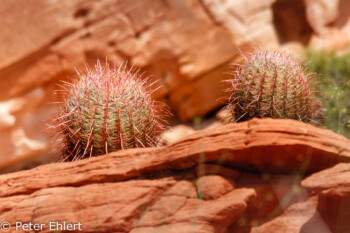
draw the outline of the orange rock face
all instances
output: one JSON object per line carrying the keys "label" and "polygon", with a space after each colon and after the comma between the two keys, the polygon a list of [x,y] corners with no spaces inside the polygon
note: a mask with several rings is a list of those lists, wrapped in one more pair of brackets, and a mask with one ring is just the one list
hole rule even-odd
{"label": "orange rock face", "polygon": [[302,184],[309,192],[312,195],[318,198],[317,210],[325,221],[327,225],[331,230],[333,232],[350,232],[350,226],[349,222],[350,216],[350,175],[349,177],[350,168],[349,164],[342,163],[331,168],[314,174],[303,181]]}
{"label": "orange rock face", "polygon": [[[81,232],[162,232],[166,233],[185,232],[221,233],[228,232],[325,232],[345,232],[349,230],[347,222],[348,217],[350,141],[341,136],[326,130],[292,120],[253,119],[247,122],[227,125],[194,133],[182,140],[164,147],[125,150],[98,157],[73,162],[44,165],[34,169],[0,176],[0,218],[9,222],[13,232],[25,232],[18,222],[44,224],[40,232],[51,232],[50,222],[81,224]],[[344,162],[333,167],[337,162]]]}
{"label": "orange rock face", "polygon": [[[84,62],[93,66],[98,59],[119,63],[126,60],[133,65],[160,81],[161,88],[154,93],[154,97],[169,104],[176,117],[183,121],[188,121],[197,116],[202,116],[222,106],[223,102],[220,98],[225,96],[224,87],[220,81],[229,78],[225,73],[229,68],[231,62],[239,62],[240,56],[237,48],[247,52],[260,45],[271,48],[301,47],[305,45],[318,48],[328,48],[345,49],[350,43],[349,3],[345,0],[309,0],[305,1],[291,0],[246,0],[224,1],[202,0],[166,0],[162,1],[144,0],[131,2],[127,0],[75,1],[20,0],[16,1],[3,1],[0,7],[0,28],[3,29],[0,35],[0,113],[0,172],[6,172],[24,168],[48,159],[45,156],[49,150],[47,137],[43,132],[45,125],[44,121],[56,108],[47,103],[54,101],[53,90],[59,88],[54,84],[68,76],[73,77],[75,73],[74,68],[84,69]],[[21,106],[31,105],[33,92],[41,100],[30,108],[20,107],[13,111],[13,102],[22,101]]]}

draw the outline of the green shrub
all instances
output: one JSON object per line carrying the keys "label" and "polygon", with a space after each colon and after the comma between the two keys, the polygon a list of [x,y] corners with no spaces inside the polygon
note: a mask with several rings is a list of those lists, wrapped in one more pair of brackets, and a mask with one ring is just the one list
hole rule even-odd
{"label": "green shrub", "polygon": [[323,103],[325,119],[323,123],[326,127],[349,138],[350,138],[350,52],[338,56],[334,52],[316,51],[308,50],[305,55],[306,67],[309,71],[321,74],[313,80],[319,83],[316,88],[323,92],[319,97]]}

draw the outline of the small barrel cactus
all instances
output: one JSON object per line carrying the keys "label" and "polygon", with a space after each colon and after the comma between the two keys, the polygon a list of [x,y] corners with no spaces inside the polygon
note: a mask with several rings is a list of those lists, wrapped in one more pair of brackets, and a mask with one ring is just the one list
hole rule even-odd
{"label": "small barrel cactus", "polygon": [[141,75],[134,73],[122,66],[112,68],[107,64],[103,66],[98,62],[94,69],[87,68],[87,73],[84,74],[78,73],[79,80],[74,84],[65,83],[66,100],[60,106],[60,110],[55,117],[51,126],[59,138],[61,147],[59,150],[65,160],[71,161],[93,156],[96,156],[123,149],[154,146],[158,143],[158,135],[167,128],[164,118],[169,112],[165,106],[151,99],[151,85],[147,79],[141,79]]}
{"label": "small barrel cactus", "polygon": [[231,86],[228,90],[231,94],[228,107],[232,113],[231,122],[238,122],[248,120],[254,117],[261,118],[265,117],[294,119],[316,125],[318,125],[323,116],[320,102],[314,95],[319,93],[314,89],[311,80],[316,75],[305,72],[299,60],[283,53],[273,52],[265,50],[259,50],[254,53],[243,56],[245,60],[243,64],[237,64],[237,69],[229,74],[235,75],[232,80],[226,80]]}

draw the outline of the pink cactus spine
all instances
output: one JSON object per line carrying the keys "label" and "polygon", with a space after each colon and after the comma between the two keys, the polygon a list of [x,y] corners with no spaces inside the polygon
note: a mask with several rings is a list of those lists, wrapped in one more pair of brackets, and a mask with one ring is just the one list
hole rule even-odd
{"label": "pink cactus spine", "polygon": [[96,156],[123,149],[142,147],[148,147],[157,145],[160,133],[167,129],[165,118],[169,113],[166,106],[151,99],[151,95],[155,90],[150,90],[154,83],[150,83],[146,77],[142,79],[138,72],[133,73],[132,68],[127,70],[125,65],[111,68],[107,62],[103,67],[98,60],[97,64],[93,70],[87,67],[87,71],[84,75],[78,72],[79,81],[73,84],[64,82],[63,88],[67,97],[64,102],[60,103],[60,110],[52,121],[50,128],[55,130],[55,135],[59,138],[61,147],[59,151],[64,160],[72,161],[87,157]]}
{"label": "pink cactus spine", "polygon": [[232,94],[229,98],[229,107],[232,112],[232,116],[231,121],[238,122],[248,120],[254,117],[261,118],[265,117],[278,118],[286,118],[293,119],[317,125],[323,117],[321,106],[321,102],[314,96],[320,93],[314,89],[310,80],[317,76],[304,71],[299,60],[283,53],[261,50],[254,53],[246,55],[242,54],[245,60],[244,64],[236,64],[237,69],[230,73],[235,77],[230,80],[225,80],[232,86],[227,90]]}

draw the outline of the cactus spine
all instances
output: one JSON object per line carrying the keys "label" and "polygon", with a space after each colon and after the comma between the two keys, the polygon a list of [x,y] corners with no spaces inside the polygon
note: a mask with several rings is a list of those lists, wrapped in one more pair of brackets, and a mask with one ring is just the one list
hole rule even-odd
{"label": "cactus spine", "polygon": [[60,109],[53,121],[51,128],[55,129],[56,134],[61,142],[61,151],[64,160],[72,161],[87,157],[96,156],[123,149],[154,146],[158,143],[158,135],[167,128],[164,118],[169,112],[165,106],[151,99],[151,85],[147,79],[142,79],[138,72],[134,73],[123,66],[110,68],[107,62],[103,67],[98,61],[94,69],[87,68],[85,75],[78,72],[79,81],[73,84],[65,83],[64,87],[66,91],[67,98],[61,104]]}
{"label": "cactus spine", "polygon": [[261,118],[265,117],[278,118],[286,118],[293,119],[317,125],[319,124],[319,120],[323,118],[320,101],[313,96],[318,93],[313,87],[311,80],[315,75],[304,71],[300,61],[288,55],[281,53],[261,50],[247,55],[243,55],[245,61],[243,64],[237,65],[237,69],[230,73],[235,77],[230,80],[225,80],[232,85],[228,90],[231,94],[229,98],[229,106],[232,112],[232,116],[231,121],[238,122],[248,120],[254,117]]}

